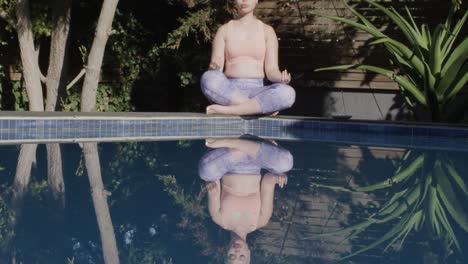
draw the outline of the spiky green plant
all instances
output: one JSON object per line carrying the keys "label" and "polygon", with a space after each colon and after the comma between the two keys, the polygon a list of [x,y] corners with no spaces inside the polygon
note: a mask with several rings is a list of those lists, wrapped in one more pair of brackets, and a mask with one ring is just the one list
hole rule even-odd
{"label": "spiky green plant", "polygon": [[412,232],[420,231],[424,228],[431,236],[447,242],[449,248],[453,243],[457,249],[462,251],[451,223],[452,219],[463,231],[468,232],[468,215],[464,212],[462,204],[468,202],[468,188],[464,178],[458,173],[452,161],[442,153],[427,152],[417,153],[407,150],[401,164],[391,178],[370,186],[346,188],[337,186],[314,184],[314,186],[349,192],[371,192],[381,190],[387,191],[386,201],[377,212],[369,216],[366,220],[348,227],[332,232],[323,233],[317,236],[331,236],[345,233],[349,234],[345,241],[355,237],[367,230],[370,226],[390,223],[393,227],[377,240],[369,245],[345,257],[348,258],[366,251],[386,242],[385,250],[399,242],[398,247],[402,246],[407,236]]}
{"label": "spiky green plant", "polygon": [[[409,9],[405,7],[407,18],[405,18],[392,7],[388,9],[372,0],[364,0],[390,18],[402,32],[406,39],[405,43],[396,40],[383,33],[370,21],[352,7],[345,1],[347,8],[358,18],[358,22],[337,16],[321,15],[330,19],[344,23],[369,33],[376,39],[369,44],[372,45],[382,44],[389,53],[392,64],[396,66],[397,70],[390,70],[369,65],[358,64],[329,67],[317,69],[316,71],[332,70],[361,69],[384,75],[398,83],[401,91],[405,97],[409,106],[414,110],[417,105],[423,106],[426,110],[430,112],[432,121],[443,121],[449,118],[447,108],[449,104],[465,85],[468,80],[468,37],[466,37],[455,47],[456,40],[468,16],[468,10],[454,25],[454,11],[459,5],[453,7],[445,22],[439,25],[431,32],[427,24],[417,25]],[[460,0],[454,1],[461,5]]]}

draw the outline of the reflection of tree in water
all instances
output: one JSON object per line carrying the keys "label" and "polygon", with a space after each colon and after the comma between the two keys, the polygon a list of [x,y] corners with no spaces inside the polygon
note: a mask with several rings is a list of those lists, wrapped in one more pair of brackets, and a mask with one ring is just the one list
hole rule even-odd
{"label": "reflection of tree in water", "polygon": [[100,234],[102,246],[102,252],[105,264],[119,264],[119,259],[114,230],[107,201],[108,192],[105,190],[101,173],[101,167],[97,147],[97,143],[83,143],[82,147],[86,165],[86,169],[89,181],[93,203],[95,211]]}
{"label": "reflection of tree in water", "polygon": [[[14,146],[15,151],[8,150],[7,146],[2,148],[2,154],[6,154],[2,159],[3,162],[7,158],[7,170],[2,173],[0,169],[3,183],[0,190],[1,207],[0,212],[1,217],[0,224],[0,263],[7,263],[14,260],[19,262],[23,261],[27,262],[32,261],[51,261],[58,260],[63,261],[65,258],[60,251],[56,250],[57,246],[63,243],[63,238],[62,233],[56,232],[50,234],[46,228],[32,228],[26,224],[30,219],[34,219],[36,225],[40,226],[44,226],[53,222],[56,231],[61,229],[63,222],[63,218],[56,218],[63,212],[59,212],[55,206],[51,206],[48,202],[52,196],[46,180],[40,176],[40,166],[36,162],[36,151],[38,148],[38,144],[26,144],[19,146]],[[35,257],[31,256],[30,252],[35,252]],[[47,220],[44,220],[43,215],[47,215]],[[19,148],[19,152],[15,149]]]}

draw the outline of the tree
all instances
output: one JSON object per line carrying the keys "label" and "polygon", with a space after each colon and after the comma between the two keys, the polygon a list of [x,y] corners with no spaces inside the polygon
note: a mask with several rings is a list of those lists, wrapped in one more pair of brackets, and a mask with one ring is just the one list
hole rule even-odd
{"label": "tree", "polygon": [[111,33],[112,23],[116,11],[118,0],[104,0],[104,1],[99,18],[95,37],[89,54],[86,69],[85,67],[86,73],[82,90],[81,105],[81,110],[84,112],[88,112],[95,111],[97,90],[100,72],[103,60],[105,48],[109,37]]}
{"label": "tree", "polygon": [[[40,71],[38,59],[39,48],[35,44],[35,37],[31,15],[30,0],[19,0],[15,2],[11,0],[0,0],[0,17],[8,23],[17,33],[25,83],[29,102],[29,111],[53,111],[58,110],[61,98],[64,94],[66,86],[68,47],[72,6],[72,0],[52,0],[50,6],[52,10],[51,37],[51,43],[47,74],[45,77]],[[96,92],[106,44],[111,32],[112,23],[119,0],[104,0],[102,5],[94,39],[88,58],[86,66],[70,84],[74,84],[81,76],[85,76],[83,88],[83,99],[82,110],[87,111],[94,111],[96,98]],[[42,83],[46,84],[46,99],[44,108],[44,99],[42,91]]]}

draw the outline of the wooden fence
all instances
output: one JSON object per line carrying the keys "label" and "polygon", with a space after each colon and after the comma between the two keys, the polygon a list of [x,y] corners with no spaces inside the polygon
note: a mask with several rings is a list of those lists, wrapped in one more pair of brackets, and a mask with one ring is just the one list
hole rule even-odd
{"label": "wooden fence", "polygon": [[[349,70],[341,72],[313,72],[317,68],[341,64],[347,64],[363,62],[369,64],[381,66],[389,66],[387,57],[383,48],[376,46],[371,47],[366,45],[371,41],[371,36],[365,32],[317,15],[324,14],[344,17],[355,20],[354,16],[345,6],[342,0],[314,0],[280,1],[268,0],[260,3],[257,16],[275,28],[280,40],[280,57],[282,66],[294,73],[293,77],[296,85],[303,87],[319,87],[347,89],[360,89],[393,90],[398,89],[394,82],[385,77],[373,74],[369,74],[359,70]],[[391,6],[403,12],[405,5],[409,7],[416,20],[433,24],[443,20],[448,11],[450,1],[444,0],[423,0],[419,1],[407,0],[380,0],[381,4],[387,7]],[[389,35],[397,38],[401,36],[391,24],[384,17],[381,12],[357,0],[348,2],[352,5],[359,3],[356,9],[378,24]]]}

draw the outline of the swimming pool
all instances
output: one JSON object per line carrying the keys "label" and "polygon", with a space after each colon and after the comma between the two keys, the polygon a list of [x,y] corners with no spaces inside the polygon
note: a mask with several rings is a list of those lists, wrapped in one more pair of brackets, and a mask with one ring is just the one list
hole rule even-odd
{"label": "swimming pool", "polygon": [[[463,263],[467,257],[461,251],[467,244],[467,184],[468,166],[467,129],[463,127],[449,127],[413,124],[282,118],[262,119],[216,118],[209,120],[168,116],[162,117],[135,116],[123,120],[119,116],[65,117],[50,116],[42,121],[35,117],[1,118],[0,175],[1,180],[0,203],[0,261],[9,263],[13,257],[19,263],[191,263],[221,263],[228,254],[230,233],[210,215],[205,181],[201,177],[201,160],[217,152],[231,153],[234,146],[249,144],[245,152],[255,148],[263,173],[270,171],[287,176],[287,184],[281,189],[277,184],[272,195],[273,211],[265,226],[254,230],[247,237],[252,263],[332,263],[347,257],[344,262],[363,263],[422,263],[430,260],[436,262]],[[233,162],[228,169],[242,175],[251,164]],[[61,160],[52,154],[58,147],[57,141],[67,141],[60,145]],[[32,149],[36,151],[32,161],[23,154]],[[204,138],[214,138],[218,140],[208,148]],[[23,173],[27,168],[31,165],[31,173]]]}

